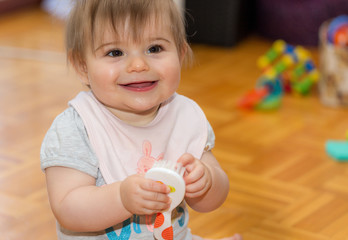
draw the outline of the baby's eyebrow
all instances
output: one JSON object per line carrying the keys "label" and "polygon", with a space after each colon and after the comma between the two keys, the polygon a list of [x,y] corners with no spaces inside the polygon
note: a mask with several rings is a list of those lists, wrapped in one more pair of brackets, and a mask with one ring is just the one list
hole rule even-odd
{"label": "baby's eyebrow", "polygon": [[105,42],[107,43],[103,43],[94,50],[95,52],[102,48],[107,46],[110,45],[117,45],[117,42]]}
{"label": "baby's eyebrow", "polygon": [[[113,42],[108,42],[100,44],[97,48],[94,49],[95,53],[96,52],[100,49],[107,46],[112,45],[118,45],[121,43],[117,41],[111,41]],[[170,43],[172,42],[168,39],[164,37],[152,37],[147,40],[151,42],[158,41],[163,41],[169,43]]]}
{"label": "baby's eyebrow", "polygon": [[164,41],[170,43],[171,41],[166,38],[160,37],[156,37],[148,39],[151,41]]}

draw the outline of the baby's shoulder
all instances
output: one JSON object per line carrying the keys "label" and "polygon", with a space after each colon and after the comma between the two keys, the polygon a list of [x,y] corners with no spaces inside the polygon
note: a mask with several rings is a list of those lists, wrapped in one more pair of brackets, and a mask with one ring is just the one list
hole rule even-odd
{"label": "baby's shoulder", "polygon": [[57,116],[53,122],[52,127],[63,128],[71,128],[84,129],[84,124],[80,116],[76,110],[72,107],[70,106]]}

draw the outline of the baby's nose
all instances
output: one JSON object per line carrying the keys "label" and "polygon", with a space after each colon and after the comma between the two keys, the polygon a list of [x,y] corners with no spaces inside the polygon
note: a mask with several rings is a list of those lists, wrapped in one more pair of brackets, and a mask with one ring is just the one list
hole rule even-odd
{"label": "baby's nose", "polygon": [[127,65],[127,70],[129,73],[134,72],[140,72],[149,70],[149,67],[146,61],[145,57],[141,56],[131,56],[129,60],[128,67]]}

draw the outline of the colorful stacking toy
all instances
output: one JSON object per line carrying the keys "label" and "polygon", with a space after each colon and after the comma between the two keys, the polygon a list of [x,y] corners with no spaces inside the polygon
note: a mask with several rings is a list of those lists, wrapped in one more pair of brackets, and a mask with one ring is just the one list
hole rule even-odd
{"label": "colorful stacking toy", "polygon": [[262,56],[257,60],[257,66],[261,69],[262,73],[258,80],[255,88],[247,93],[238,103],[238,107],[244,109],[250,109],[271,110],[279,108],[281,104],[281,100],[284,92],[305,95],[309,93],[312,86],[319,78],[319,73],[314,64],[311,58],[309,51],[300,46],[295,47],[282,40],[276,40],[273,44],[271,48]]}

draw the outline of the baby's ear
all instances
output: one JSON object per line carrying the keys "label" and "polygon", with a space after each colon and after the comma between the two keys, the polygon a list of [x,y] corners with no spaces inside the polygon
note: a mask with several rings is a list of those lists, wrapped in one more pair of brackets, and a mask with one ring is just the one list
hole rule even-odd
{"label": "baby's ear", "polygon": [[79,78],[82,83],[88,86],[89,85],[88,74],[87,66],[85,62],[81,58],[77,59],[73,58],[70,54],[68,57],[68,60],[74,69],[77,74]]}
{"label": "baby's ear", "polygon": [[185,43],[180,51],[179,55],[180,63],[183,64],[185,58],[188,51],[188,45],[189,44]]}
{"label": "baby's ear", "polygon": [[187,67],[191,67],[193,63],[193,54],[192,50],[188,44],[189,43],[185,42],[181,49],[179,54],[180,62],[181,66]]}

